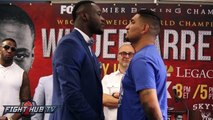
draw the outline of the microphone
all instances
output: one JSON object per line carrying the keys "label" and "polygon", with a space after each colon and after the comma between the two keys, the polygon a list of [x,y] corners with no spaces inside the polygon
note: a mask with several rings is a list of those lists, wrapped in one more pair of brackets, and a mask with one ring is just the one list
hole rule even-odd
{"label": "microphone", "polygon": [[177,91],[177,89],[175,85],[174,87],[173,85],[172,90],[174,94],[174,98],[176,102],[178,102],[182,99],[180,98],[179,97]]}

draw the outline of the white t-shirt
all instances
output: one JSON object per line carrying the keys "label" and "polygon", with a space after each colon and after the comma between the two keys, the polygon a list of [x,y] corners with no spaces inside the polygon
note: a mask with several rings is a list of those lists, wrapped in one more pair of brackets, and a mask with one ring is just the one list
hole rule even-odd
{"label": "white t-shirt", "polygon": [[[19,93],[20,95],[20,90],[22,83],[24,70],[17,65],[17,64],[13,62],[13,64],[11,66],[5,67],[1,65],[0,66],[0,97],[1,95],[0,102],[0,116],[2,116],[4,111],[4,109],[3,105],[20,105],[20,98]],[[10,117],[15,113],[8,113],[4,116]]]}
{"label": "white t-shirt", "polygon": [[[120,73],[119,69],[118,71],[112,73],[108,75],[105,75],[103,79],[102,80],[103,93],[111,95],[113,94],[111,93],[118,92],[120,91],[121,80],[124,74]],[[104,110],[105,120],[117,120],[117,108],[112,108],[104,107]]]}

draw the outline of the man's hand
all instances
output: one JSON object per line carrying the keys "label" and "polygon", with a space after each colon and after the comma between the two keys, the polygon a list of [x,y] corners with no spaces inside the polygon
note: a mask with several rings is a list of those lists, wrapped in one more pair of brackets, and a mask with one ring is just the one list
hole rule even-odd
{"label": "man's hand", "polygon": [[0,120],[8,120],[6,116],[0,116]]}
{"label": "man's hand", "polygon": [[112,95],[113,97],[119,99],[120,93],[118,92],[114,92]]}
{"label": "man's hand", "polygon": [[118,107],[118,103],[119,99],[118,100],[119,94],[120,93],[115,93],[113,96],[108,94],[103,94],[103,105],[107,107],[113,108],[117,108]]}

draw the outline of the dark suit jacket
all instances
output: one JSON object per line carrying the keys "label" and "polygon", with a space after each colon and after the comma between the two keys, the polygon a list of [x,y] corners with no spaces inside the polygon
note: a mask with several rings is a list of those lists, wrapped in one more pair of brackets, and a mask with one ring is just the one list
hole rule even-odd
{"label": "dark suit jacket", "polygon": [[71,33],[63,37],[60,41],[57,47],[53,57],[53,75],[54,79],[53,84],[53,105],[60,105],[56,110],[54,114],[51,115],[50,120],[102,120],[104,119],[102,103],[102,88],[100,76],[100,65],[95,56],[93,57],[90,52],[87,44],[83,37],[77,30],[73,30]]}

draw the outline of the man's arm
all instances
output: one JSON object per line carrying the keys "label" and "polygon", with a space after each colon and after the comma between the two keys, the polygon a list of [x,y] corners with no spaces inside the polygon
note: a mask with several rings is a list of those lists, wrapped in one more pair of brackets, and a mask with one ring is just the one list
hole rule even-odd
{"label": "man's arm", "polygon": [[[30,87],[29,80],[27,72],[24,72],[23,75],[22,85],[20,89],[20,95],[21,103],[22,101],[26,101],[30,100]],[[13,119],[11,120],[17,120],[22,117],[21,116],[19,113],[15,113],[11,118]]]}
{"label": "man's arm", "polygon": [[[36,103],[38,105],[45,105],[45,93],[44,89],[45,85],[44,87],[44,81],[45,79],[40,78],[37,86],[35,90],[35,93],[33,99]],[[31,120],[42,120],[44,116],[44,113],[39,113],[35,114],[35,115],[31,117]]]}
{"label": "man's arm", "polygon": [[103,105],[107,107],[113,108],[117,108],[118,106],[118,101],[119,101],[118,97],[119,93],[115,93],[113,96],[108,94],[103,94]]}
{"label": "man's arm", "polygon": [[26,101],[30,100],[31,96],[30,93],[30,84],[27,72],[24,72],[23,76],[23,80],[22,85],[20,91],[20,98],[22,101]]}
{"label": "man's arm", "polygon": [[155,89],[147,89],[139,91],[140,100],[143,107],[146,115],[148,119],[149,120],[161,120],[163,119],[162,115],[158,101],[157,94]]}

